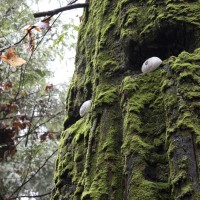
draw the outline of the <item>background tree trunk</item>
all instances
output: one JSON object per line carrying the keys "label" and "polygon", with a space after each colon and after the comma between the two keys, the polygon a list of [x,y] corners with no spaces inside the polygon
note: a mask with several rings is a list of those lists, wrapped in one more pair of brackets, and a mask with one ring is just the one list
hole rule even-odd
{"label": "background tree trunk", "polygon": [[[51,199],[82,200],[139,200],[200,199],[199,192],[200,114],[200,48],[200,2],[196,0],[164,0],[160,1],[112,0],[89,0],[89,11],[85,12],[83,21],[79,33],[76,61],[76,68],[67,97],[67,115],[64,125],[65,129],[61,138],[55,174],[55,187]],[[148,74],[141,74],[141,67],[144,61],[153,56],[159,57],[164,61],[161,67],[155,71]],[[88,99],[92,99],[92,106],[88,115],[80,119],[79,110],[82,103]]]}

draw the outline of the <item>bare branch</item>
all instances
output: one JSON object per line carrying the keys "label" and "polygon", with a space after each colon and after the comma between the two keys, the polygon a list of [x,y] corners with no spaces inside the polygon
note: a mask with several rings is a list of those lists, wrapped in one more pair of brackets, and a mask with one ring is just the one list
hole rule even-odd
{"label": "bare branch", "polygon": [[32,26],[27,32],[22,38],[20,38],[22,39],[17,42],[11,45],[9,45],[1,49],[0,48],[0,52],[6,51],[5,50],[10,48],[10,47],[19,45],[26,37],[31,31],[31,30],[35,28],[35,26]]}
{"label": "bare branch", "polygon": [[78,1],[79,0],[72,0],[67,4],[70,5],[71,5]]}
{"label": "bare branch", "polygon": [[[39,45],[40,45],[46,35],[49,31],[51,29],[46,30],[46,31],[39,42],[38,41],[37,45],[34,50],[31,54],[25,66],[24,71],[21,67],[21,70],[20,79],[18,87],[18,91],[15,98],[17,98],[20,92],[21,88],[21,87],[24,83],[24,79],[25,71],[28,65],[31,60],[34,53],[37,49]],[[51,26],[53,26],[59,17],[60,17],[61,13],[60,13],[53,22]],[[20,41],[23,41],[23,40],[27,35],[27,34],[18,42],[13,45],[15,45],[22,42]],[[31,31],[33,27],[36,27],[34,26],[30,29],[28,30]],[[49,17],[45,19],[51,18]]]}
{"label": "bare branch", "polygon": [[[37,173],[45,166],[48,161],[58,150],[55,150],[45,161],[37,170],[29,179],[23,182],[21,186],[20,186],[15,190],[11,196],[12,196],[22,189],[22,187],[28,183],[32,178],[34,178]],[[16,197],[12,198],[14,199],[18,198]]]}
{"label": "bare branch", "polygon": [[13,199],[24,198],[22,197],[26,198],[24,197],[29,198],[38,198],[49,195],[52,193],[50,192],[47,193],[39,195],[29,196],[20,196],[12,198]]}
{"label": "bare branch", "polygon": [[[37,105],[35,103],[32,114],[30,121],[33,121],[33,119],[35,111]],[[27,146],[28,142],[28,136],[29,136],[27,133],[25,144],[25,148]],[[31,124],[28,129],[28,133],[29,133],[29,132],[31,129]]]}
{"label": "bare branch", "polygon": [[59,8],[54,10],[42,12],[35,13],[33,14],[35,18],[46,16],[52,16],[64,11],[78,8],[86,8],[90,5],[87,3],[79,3],[81,4],[76,4],[68,5],[64,7]]}

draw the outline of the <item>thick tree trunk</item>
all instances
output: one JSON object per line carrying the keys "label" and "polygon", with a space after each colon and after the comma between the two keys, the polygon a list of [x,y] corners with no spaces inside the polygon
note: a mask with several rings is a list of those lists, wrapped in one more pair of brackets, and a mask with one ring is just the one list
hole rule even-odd
{"label": "thick tree trunk", "polygon": [[[164,0],[158,1],[150,0],[146,1],[126,0],[89,0],[89,12],[86,11],[79,33],[76,61],[76,68],[68,94],[67,101],[67,116],[64,124],[65,128],[60,143],[55,175],[55,186],[52,196],[52,200],[64,199],[69,200],[141,200],[200,199],[199,190],[200,130],[200,52],[199,46],[200,42],[200,2],[196,0]],[[148,74],[141,74],[142,63],[148,58],[153,56],[159,57],[164,61],[160,68]],[[80,119],[79,110],[82,103],[88,99],[92,99],[92,106],[89,113]]]}

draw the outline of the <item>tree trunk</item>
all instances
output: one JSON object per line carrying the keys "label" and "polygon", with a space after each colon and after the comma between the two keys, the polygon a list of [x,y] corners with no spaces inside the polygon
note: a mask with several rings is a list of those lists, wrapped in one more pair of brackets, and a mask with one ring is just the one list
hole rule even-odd
{"label": "tree trunk", "polygon": [[[200,48],[200,2],[196,0],[150,0],[146,1],[126,0],[89,0],[89,10],[85,12],[83,21],[79,31],[76,60],[76,68],[67,97],[67,116],[64,124],[65,130],[62,134],[56,166],[55,179],[55,186],[52,196],[52,200],[145,200],[164,200],[179,199],[183,200],[200,199],[199,188],[200,132]],[[147,74],[141,74],[141,67],[144,61],[153,56],[159,57],[164,61],[158,69]],[[81,118],[78,113],[82,102],[92,99],[92,105],[88,114]]]}

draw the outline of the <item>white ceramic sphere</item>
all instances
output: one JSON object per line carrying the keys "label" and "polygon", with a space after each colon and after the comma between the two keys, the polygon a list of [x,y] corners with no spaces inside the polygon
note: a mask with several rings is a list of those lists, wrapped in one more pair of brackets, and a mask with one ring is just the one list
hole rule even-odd
{"label": "white ceramic sphere", "polygon": [[160,58],[156,57],[152,57],[148,59],[143,63],[142,68],[143,69],[141,69],[144,74],[153,71],[159,67],[162,62],[162,60]]}
{"label": "white ceramic sphere", "polygon": [[85,116],[88,112],[91,106],[91,100],[88,100],[86,101],[82,104],[80,108],[79,113],[81,117]]}

